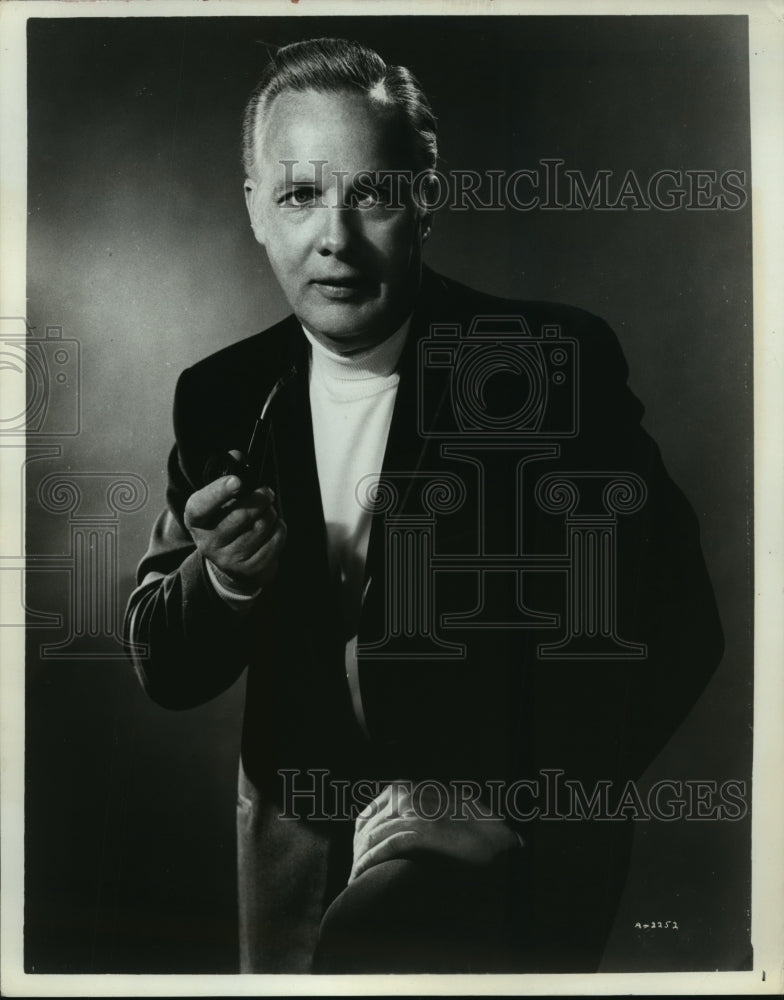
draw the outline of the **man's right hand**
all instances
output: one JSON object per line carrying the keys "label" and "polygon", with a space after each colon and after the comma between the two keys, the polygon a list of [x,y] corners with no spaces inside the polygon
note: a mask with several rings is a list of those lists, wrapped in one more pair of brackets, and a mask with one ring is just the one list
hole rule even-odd
{"label": "man's right hand", "polygon": [[200,553],[241,590],[257,589],[271,582],[277,570],[278,561],[286,539],[286,524],[276,513],[274,492],[264,486],[240,497],[241,483],[238,477],[230,475],[218,479],[192,494],[187,502],[184,513],[185,523]]}

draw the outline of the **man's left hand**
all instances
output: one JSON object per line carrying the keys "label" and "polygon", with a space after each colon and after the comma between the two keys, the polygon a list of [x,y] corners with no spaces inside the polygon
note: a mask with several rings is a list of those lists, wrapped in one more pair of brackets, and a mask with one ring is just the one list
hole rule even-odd
{"label": "man's left hand", "polygon": [[417,788],[407,781],[389,783],[358,817],[355,826],[352,869],[349,883],[373,866],[385,861],[423,852],[429,852],[479,866],[488,865],[500,854],[521,844],[516,834],[501,818],[490,814],[477,816],[464,809],[457,811],[454,790],[445,786],[435,789],[430,783]]}

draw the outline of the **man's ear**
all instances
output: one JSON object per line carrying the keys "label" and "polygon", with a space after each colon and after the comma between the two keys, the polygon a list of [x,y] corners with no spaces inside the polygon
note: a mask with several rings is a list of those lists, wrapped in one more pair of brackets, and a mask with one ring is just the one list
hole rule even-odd
{"label": "man's ear", "polygon": [[244,190],[246,206],[255,238],[263,247],[264,243],[263,227],[261,223],[261,216],[258,203],[259,191],[258,183],[250,178],[246,178],[244,184]]}

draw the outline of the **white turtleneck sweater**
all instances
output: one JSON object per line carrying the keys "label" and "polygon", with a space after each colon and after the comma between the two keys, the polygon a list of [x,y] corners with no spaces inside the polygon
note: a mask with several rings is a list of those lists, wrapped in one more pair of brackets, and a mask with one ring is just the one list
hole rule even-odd
{"label": "white turtleneck sweater", "polygon": [[[366,498],[370,486],[377,482],[381,471],[399,379],[397,366],[410,324],[410,318],[389,338],[377,346],[350,356],[337,355],[318,342],[308,330],[303,330],[311,345],[309,389],[316,460],[326,531],[330,571],[339,582],[346,649],[346,670],[354,709],[361,726],[365,726],[357,674],[356,645],[365,563],[367,555],[372,513],[363,507],[358,496]],[[234,591],[223,576],[219,578],[209,561],[207,570],[216,592],[237,611],[247,608],[260,592],[249,595]]]}
{"label": "white turtleneck sweater", "polygon": [[316,461],[326,528],[330,569],[339,582],[346,641],[346,671],[355,713],[363,729],[365,724],[357,674],[356,642],[362,599],[362,588],[372,515],[360,502],[360,497],[367,497],[369,488],[377,483],[382,466],[399,379],[396,369],[409,327],[408,320],[394,335],[375,347],[348,357],[333,353],[304,331],[311,344],[310,395]]}

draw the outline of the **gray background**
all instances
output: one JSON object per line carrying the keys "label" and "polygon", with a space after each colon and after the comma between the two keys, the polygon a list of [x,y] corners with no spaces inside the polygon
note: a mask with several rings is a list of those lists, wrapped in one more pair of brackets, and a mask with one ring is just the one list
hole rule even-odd
{"label": "gray background", "polygon": [[[614,171],[616,186],[628,168],[645,180],[657,169],[750,170],[746,18],[365,18],[31,19],[28,29],[29,139],[28,321],[39,331],[54,323],[81,345],[81,432],[60,439],[61,457],[29,463],[28,554],[68,552],[68,519],[40,510],[35,489],[51,471],[136,473],[150,486],[147,507],[120,519],[120,587],[123,604],[164,491],[173,386],[182,367],[281,318],[288,311],[244,216],[237,131],[242,107],[264,61],[264,46],[322,34],[354,36],[417,73],[438,114],[444,169],[534,168],[541,157],[562,157],[569,169]],[[751,218],[748,204],[741,211],[440,212],[427,250],[430,266],[491,293],[571,302],[604,316],[617,333],[631,368],[630,385],[646,405],[645,425],[660,444],[666,464],[696,509],[727,639],[725,659],[698,705],[646,778],[749,779],[751,754],[752,468]],[[65,631],[30,628],[27,659],[26,964],[28,971],[221,972],[235,968],[234,799],[243,682],[211,704],[185,713],[169,713],[148,702],[122,659],[44,661],[39,645],[63,638]],[[634,866],[606,961],[607,969],[738,969],[748,960],[749,820],[738,823],[639,823]],[[28,607],[66,613],[69,580],[60,572],[28,574]],[[680,931],[634,931],[633,923],[675,919]]]}

